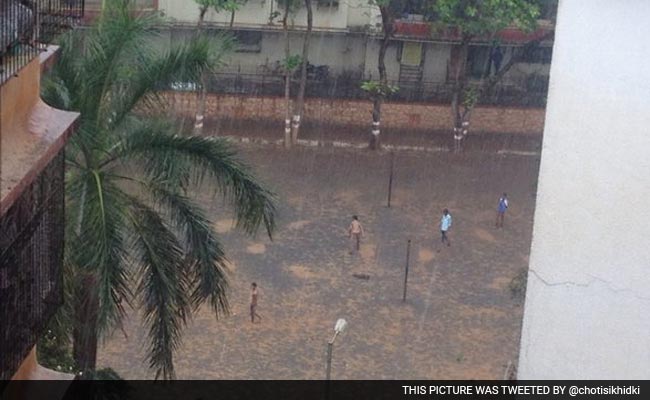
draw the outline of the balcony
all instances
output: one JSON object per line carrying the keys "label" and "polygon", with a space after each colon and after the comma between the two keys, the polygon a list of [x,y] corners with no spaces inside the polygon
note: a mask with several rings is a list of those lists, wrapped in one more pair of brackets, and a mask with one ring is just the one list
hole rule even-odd
{"label": "balcony", "polygon": [[64,211],[63,160],[63,152],[59,152],[24,190],[5,214],[0,219],[0,318],[4,326],[0,339],[0,380],[10,379],[34,346],[48,322],[62,302],[62,280]]}
{"label": "balcony", "polygon": [[40,79],[42,71],[55,59],[56,47],[45,45],[58,33],[71,26],[83,12],[83,0],[0,0],[0,36],[2,43],[0,82],[0,319],[4,328],[0,331],[0,381],[17,377],[29,379],[49,377],[36,365],[34,345],[62,301],[63,232],[64,226],[64,147],[79,114],[52,109],[40,99]]}

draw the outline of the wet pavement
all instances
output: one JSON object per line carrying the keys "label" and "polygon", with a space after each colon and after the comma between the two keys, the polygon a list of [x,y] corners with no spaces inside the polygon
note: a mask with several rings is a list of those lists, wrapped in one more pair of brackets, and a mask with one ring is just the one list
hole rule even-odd
{"label": "wet pavement", "polygon": [[[200,195],[201,201],[210,211],[231,260],[230,291],[232,315],[216,321],[205,306],[185,330],[183,343],[174,360],[178,379],[324,379],[327,345],[337,318],[347,318],[348,330],[336,339],[332,369],[332,379],[501,379],[508,363],[517,361],[523,306],[511,296],[508,284],[528,264],[539,157],[469,153],[465,154],[396,152],[391,208],[386,208],[390,155],[360,150],[328,148],[298,148],[288,151],[271,146],[248,145],[240,148],[257,173],[278,195],[279,225],[272,242],[262,235],[249,239],[232,228],[231,214],[206,193]],[[128,339],[118,330],[99,352],[99,366],[110,366],[127,379],[153,377],[144,360],[145,334],[136,318],[125,321]],[[358,215],[366,231],[359,254],[350,255],[346,232],[352,214]],[[438,223],[443,207],[452,213],[451,247],[440,246]],[[251,324],[248,314],[249,285],[254,280],[260,287],[259,324]],[[494,228],[496,206],[500,193],[508,192],[510,205],[503,230]],[[407,302],[402,302],[407,240],[412,239]],[[354,275],[367,275],[370,279],[359,279]]]}

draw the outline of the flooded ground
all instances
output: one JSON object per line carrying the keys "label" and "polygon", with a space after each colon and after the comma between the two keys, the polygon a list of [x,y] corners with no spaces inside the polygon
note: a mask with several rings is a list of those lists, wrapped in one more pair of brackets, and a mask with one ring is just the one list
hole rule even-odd
{"label": "flooded ground", "polygon": [[[233,230],[231,216],[219,201],[200,195],[202,204],[208,208],[231,260],[230,291],[232,315],[216,321],[206,306],[189,325],[175,360],[178,379],[324,379],[327,345],[337,318],[347,318],[349,329],[337,338],[333,354],[332,379],[501,379],[508,363],[517,361],[523,308],[520,300],[513,298],[508,284],[528,263],[539,160],[537,156],[396,152],[391,208],[386,208],[390,155],[359,150],[324,148],[298,148],[288,151],[275,147],[242,146],[243,154],[258,174],[278,194],[279,226],[272,242],[262,235],[252,240]],[[98,366],[111,366],[126,379],[153,377],[144,360],[145,334],[136,318],[124,322],[128,340],[119,330],[100,350]],[[357,214],[366,231],[359,253],[350,255],[346,232],[352,214]],[[248,314],[249,286],[254,280],[260,287],[260,324],[251,324]],[[439,221],[443,207],[452,213],[451,247],[440,246]],[[507,191],[510,203],[504,229],[494,228],[497,202],[501,193]],[[407,302],[402,302],[407,240],[412,239]]]}

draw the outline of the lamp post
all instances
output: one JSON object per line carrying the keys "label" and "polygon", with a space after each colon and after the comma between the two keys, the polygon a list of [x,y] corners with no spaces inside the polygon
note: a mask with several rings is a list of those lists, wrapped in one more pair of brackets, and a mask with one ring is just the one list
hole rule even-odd
{"label": "lamp post", "polygon": [[335,341],[338,335],[344,331],[347,327],[347,322],[344,318],[339,318],[336,323],[334,330],[334,334],[332,338],[328,343],[327,352],[327,360],[326,379],[328,382],[331,378],[331,369],[333,346]]}

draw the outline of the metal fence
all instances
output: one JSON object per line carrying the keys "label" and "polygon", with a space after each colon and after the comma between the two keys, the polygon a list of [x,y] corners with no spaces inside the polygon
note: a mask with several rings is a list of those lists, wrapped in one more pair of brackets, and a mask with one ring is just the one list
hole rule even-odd
{"label": "metal fence", "polygon": [[7,78],[16,73],[38,55],[44,44],[50,44],[57,34],[71,27],[83,16],[84,8],[84,0],[0,0],[0,83],[4,82]]}
{"label": "metal fence", "polygon": [[[256,96],[284,96],[284,76],[280,73],[262,71],[253,73],[223,72],[213,74],[208,81],[207,91],[213,93],[238,94]],[[306,88],[306,96],[320,98],[368,99],[368,94],[361,89],[361,83],[370,78],[351,74],[321,76],[315,79],[309,79]],[[534,107],[544,107],[546,103],[547,91],[544,84],[532,88],[506,84],[499,84],[480,99],[479,104],[484,105]],[[387,99],[394,101],[446,103],[451,102],[453,83],[429,82],[410,82],[390,81],[391,85],[399,86],[399,90]],[[297,93],[298,87],[298,79],[292,79],[291,88],[292,93]],[[178,85],[171,89],[180,90],[195,90],[191,85],[186,86]]]}
{"label": "metal fence", "polygon": [[62,150],[49,164],[0,219],[0,319],[3,329],[0,329],[0,380],[10,379],[41,335],[46,325],[62,302],[62,279],[64,224],[64,156]]}

